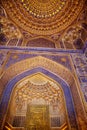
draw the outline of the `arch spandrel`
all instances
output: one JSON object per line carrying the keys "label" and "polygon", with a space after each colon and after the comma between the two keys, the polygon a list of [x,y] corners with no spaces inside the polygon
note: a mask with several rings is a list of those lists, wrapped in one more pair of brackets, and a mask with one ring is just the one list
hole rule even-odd
{"label": "arch spandrel", "polygon": [[[3,72],[2,78],[5,82],[4,83],[7,81],[7,82],[16,75],[21,73],[27,70],[33,69],[34,68],[41,67],[46,69],[56,74],[57,75],[58,75],[67,82],[70,84],[68,85],[72,84],[73,80],[73,76],[71,72],[66,68],[64,66],[57,63],[56,62],[41,56],[37,56],[37,57],[26,59],[14,64],[15,65],[12,65],[7,69]],[[68,77],[69,75],[69,79]]]}

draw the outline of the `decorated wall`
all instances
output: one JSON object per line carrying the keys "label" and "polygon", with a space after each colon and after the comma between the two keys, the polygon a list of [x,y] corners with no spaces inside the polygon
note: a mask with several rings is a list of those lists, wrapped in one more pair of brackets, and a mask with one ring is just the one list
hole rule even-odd
{"label": "decorated wall", "polygon": [[[77,117],[73,117],[73,125],[71,120],[72,118],[72,113],[70,116],[70,121],[73,129],[82,129],[80,127],[81,127],[85,130],[86,117],[87,107],[87,102],[86,83],[87,85],[86,77],[87,79],[86,73],[87,61],[85,54],[84,55],[83,51],[71,51],[73,52],[65,51],[60,51],[56,50],[54,53],[54,49],[46,49],[48,50],[40,49],[28,49],[26,48],[18,51],[16,47],[14,52],[13,53],[14,48],[10,48],[6,50],[6,48],[2,48],[0,53],[1,63],[1,71],[0,69],[1,77],[1,89],[0,93],[2,98],[1,108],[7,107],[8,106],[3,106],[3,101],[8,102],[8,96],[9,94],[9,97],[12,92],[12,90],[9,85],[9,81],[15,77],[18,73],[18,75],[26,70],[31,70],[31,76],[33,71],[32,69],[36,68],[37,72],[44,73],[44,70],[38,68],[36,67],[41,67],[46,69],[47,70],[51,71],[51,72],[56,74],[65,80],[71,88],[71,91],[73,99],[72,98],[74,105],[75,103],[74,110],[76,106],[77,107],[74,114],[77,113]],[[30,94],[29,93],[33,92],[32,95],[33,97],[35,92],[32,91],[34,86],[38,94],[35,94],[36,98],[35,100],[39,99],[39,104],[40,102],[40,98],[39,96],[41,95],[38,90],[38,83],[40,79],[42,84],[43,82],[42,81],[39,75],[39,77],[38,82],[35,83],[33,85],[31,83],[33,82],[27,84],[31,84],[27,86],[32,86],[32,89],[28,90],[25,92],[23,91],[25,90],[24,87],[25,86],[27,87],[26,80],[24,80],[24,86],[22,82],[23,87],[22,88],[21,88],[19,83],[18,85],[20,90],[16,89],[17,93],[12,97],[17,97],[17,95],[22,95],[23,97],[22,98],[25,102],[25,98],[26,96],[24,93],[24,97],[22,93],[22,92]],[[21,119],[16,117],[17,115],[16,116],[15,114],[15,120],[12,115],[11,119],[9,116],[4,118],[12,124],[10,121],[11,120],[14,119],[14,121],[13,126],[16,126],[17,124],[17,120],[19,123],[19,119]],[[75,120],[75,119],[84,122],[84,126],[81,124],[79,124],[83,126],[77,127],[79,125],[76,125]],[[71,100],[70,102],[65,102],[67,108],[69,104],[70,108],[71,109],[68,108],[69,114],[72,108],[70,105]],[[67,128],[65,129],[72,129],[70,128],[69,127],[69,122],[67,123],[68,120],[66,118],[66,124],[68,124],[63,126]],[[54,123],[60,119],[56,117],[53,125],[58,128],[57,124]],[[7,89],[5,89],[5,87],[6,83],[9,87],[8,88],[9,93],[6,94]],[[64,92],[64,95],[68,95],[70,99],[69,92]],[[42,89],[44,87],[43,94],[46,88],[42,85],[41,85]],[[47,75],[51,76],[48,71],[46,74]],[[51,94],[50,90],[51,89],[47,90],[45,91],[47,91]],[[4,108],[3,110],[3,116],[5,113]],[[59,84],[63,82],[62,81],[58,81]],[[8,109],[8,116],[9,115],[9,111],[11,108]],[[24,112],[19,106],[18,108]],[[83,117],[81,113],[85,113]],[[23,122],[23,120],[26,118],[22,118],[22,124]],[[60,67],[57,68],[57,67],[58,63]],[[65,71],[62,67],[66,68],[66,70]],[[18,79],[17,77],[18,81],[20,79],[20,75]],[[49,98],[51,97],[52,99],[52,96],[50,94]],[[62,98],[66,100],[67,99],[64,97]],[[75,82],[73,78],[74,76],[75,80]],[[17,104],[20,104],[21,106],[21,102]],[[71,73],[73,76],[73,77],[71,75],[70,77]],[[42,98],[44,98],[43,96],[42,94]],[[12,101],[10,101],[10,105]],[[2,115],[2,119],[3,121],[3,117]],[[15,125],[15,121],[16,119],[16,123]],[[28,76],[26,75],[27,76],[22,76],[24,77]],[[22,89],[23,88],[24,90],[22,91]],[[30,98],[32,96],[28,97]],[[31,82],[33,79],[32,77],[32,79]],[[49,86],[47,85],[46,85],[45,86]],[[79,108],[80,105],[80,110]],[[67,116],[68,119],[68,114]]]}
{"label": "decorated wall", "polygon": [[32,130],[86,130],[87,128],[87,42],[87,1],[85,0],[35,0],[1,0],[0,3],[0,130],[23,130],[27,129]]}

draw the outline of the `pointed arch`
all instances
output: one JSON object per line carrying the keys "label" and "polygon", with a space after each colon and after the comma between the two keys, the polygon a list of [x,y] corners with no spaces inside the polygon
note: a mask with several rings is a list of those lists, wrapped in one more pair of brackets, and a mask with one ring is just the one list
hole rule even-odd
{"label": "pointed arch", "polygon": [[70,90],[70,88],[67,83],[62,80],[61,78],[47,70],[43,68],[39,67],[37,68],[35,68],[31,70],[26,71],[16,76],[10,81],[8,83],[6,86],[6,87],[3,94],[0,106],[1,109],[0,112],[2,122],[5,121],[6,116],[6,112],[8,105],[11,93],[13,89],[13,88],[17,82],[24,78],[25,77],[31,75],[35,73],[40,72],[44,74],[53,79],[60,84],[63,90],[65,97],[66,105],[69,119],[70,125],[71,127],[77,129],[77,125],[76,121],[75,112],[73,104],[72,96]]}
{"label": "pointed arch", "polygon": [[[84,121],[85,116],[85,112],[82,100],[81,101],[81,97],[78,89],[78,85],[74,75],[69,71],[71,70],[69,70],[62,65],[58,63],[56,63],[56,62],[41,56],[36,56],[38,57],[28,58],[26,59],[16,63],[12,65],[7,69],[5,71],[1,77],[0,81],[1,85],[1,88],[3,88],[3,94],[4,92],[5,87],[7,90],[7,87],[6,87],[9,81],[13,80],[11,79],[17,80],[13,77],[19,78],[17,76],[21,77],[20,76],[21,74],[27,71],[31,72],[32,69],[32,73],[35,68],[44,68],[42,69],[47,70],[49,71],[47,72],[46,70],[47,75],[48,74],[50,73],[47,73],[49,72],[57,76],[63,81],[66,83],[70,91],[70,92],[72,95],[75,108],[75,110],[77,118],[78,123],[80,122],[79,120],[79,116],[81,116]],[[3,96],[7,97],[6,99],[7,101],[8,95],[8,94]],[[1,114],[2,112],[5,109],[1,109]],[[65,95],[69,97],[68,93],[66,91],[67,95]],[[8,92],[11,91],[9,88]],[[2,108],[2,104],[0,107]],[[82,117],[82,113],[83,113],[83,117]],[[4,102],[0,101],[2,102],[1,104]],[[11,83],[10,86],[12,83],[11,81]],[[68,97],[67,100],[69,99]],[[6,101],[6,103],[5,106],[7,103]],[[39,70],[38,71],[39,73]],[[61,84],[61,81],[60,82]]]}

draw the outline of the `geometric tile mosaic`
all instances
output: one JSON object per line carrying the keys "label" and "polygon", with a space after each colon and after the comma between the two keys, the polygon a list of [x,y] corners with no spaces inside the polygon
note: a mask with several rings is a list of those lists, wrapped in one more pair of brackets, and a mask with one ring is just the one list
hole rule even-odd
{"label": "geometric tile mosaic", "polygon": [[85,54],[71,54],[72,59],[74,64],[74,67],[76,71],[76,73],[78,77],[82,91],[86,102],[87,102],[87,56],[86,58]]}

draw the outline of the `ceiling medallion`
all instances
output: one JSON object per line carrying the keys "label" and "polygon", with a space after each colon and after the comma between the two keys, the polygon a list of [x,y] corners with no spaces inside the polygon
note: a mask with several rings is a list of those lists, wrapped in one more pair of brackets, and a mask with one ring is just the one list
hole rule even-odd
{"label": "ceiling medallion", "polygon": [[84,0],[80,0],[80,3],[79,0],[5,0],[1,0],[3,5],[12,21],[16,23],[18,26],[31,33],[41,35],[50,35],[54,33],[60,32],[61,31],[70,25],[77,17],[82,9],[84,2]]}

